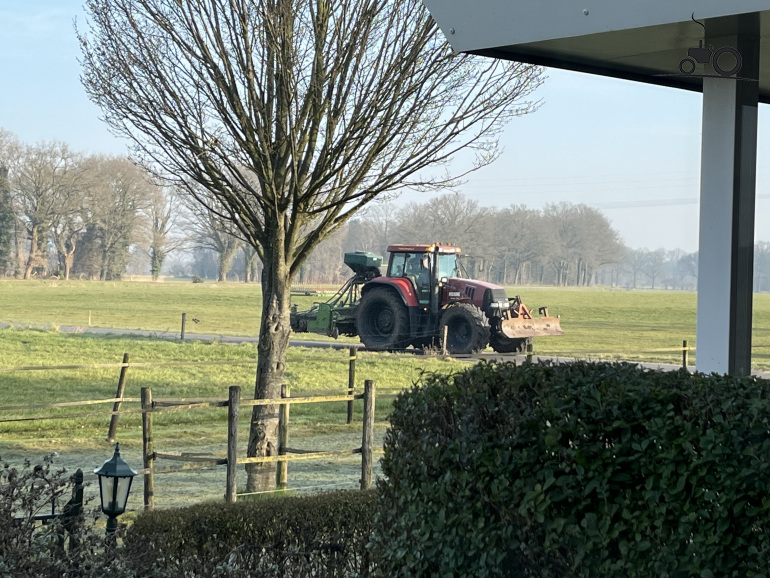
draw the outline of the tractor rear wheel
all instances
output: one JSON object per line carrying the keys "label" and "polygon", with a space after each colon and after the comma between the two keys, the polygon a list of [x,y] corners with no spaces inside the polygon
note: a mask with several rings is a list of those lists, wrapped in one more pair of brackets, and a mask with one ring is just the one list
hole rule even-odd
{"label": "tractor rear wheel", "polygon": [[377,350],[384,350],[405,348],[409,340],[409,323],[407,310],[400,298],[392,290],[384,288],[374,288],[364,295],[358,308],[357,315],[357,328],[361,341],[368,349]]}
{"label": "tractor rear wheel", "polygon": [[449,353],[456,354],[467,354],[480,351],[487,347],[490,335],[488,321],[481,310],[477,307],[468,303],[457,303],[446,308],[441,317],[439,329],[443,337],[444,327],[448,327],[446,348]]}
{"label": "tractor rear wheel", "polygon": [[532,337],[522,338],[510,338],[502,334],[492,332],[490,335],[489,343],[496,353],[522,353],[526,352],[528,344],[532,342]]}

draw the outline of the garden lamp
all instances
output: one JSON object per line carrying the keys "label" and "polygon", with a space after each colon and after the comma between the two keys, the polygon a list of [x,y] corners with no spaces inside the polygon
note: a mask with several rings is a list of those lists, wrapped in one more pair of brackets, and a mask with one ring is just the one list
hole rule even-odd
{"label": "garden lamp", "polygon": [[108,516],[106,531],[109,536],[117,530],[117,517],[125,511],[128,497],[133,478],[137,473],[120,457],[119,444],[116,444],[113,457],[105,462],[100,468],[93,470],[99,480],[100,497],[102,512]]}

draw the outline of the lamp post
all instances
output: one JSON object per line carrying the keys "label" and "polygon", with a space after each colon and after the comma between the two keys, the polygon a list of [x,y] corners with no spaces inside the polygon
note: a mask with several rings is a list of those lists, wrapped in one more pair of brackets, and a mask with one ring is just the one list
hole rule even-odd
{"label": "lamp post", "polygon": [[117,528],[117,517],[125,511],[128,497],[133,478],[137,473],[120,457],[119,444],[116,444],[113,457],[105,462],[101,467],[94,470],[99,480],[100,497],[102,512],[108,516],[106,531],[108,536],[114,534]]}

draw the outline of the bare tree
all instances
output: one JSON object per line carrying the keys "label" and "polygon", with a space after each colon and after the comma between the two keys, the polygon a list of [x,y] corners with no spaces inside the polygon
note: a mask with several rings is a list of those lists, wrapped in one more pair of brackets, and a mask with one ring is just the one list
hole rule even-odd
{"label": "bare tree", "polygon": [[575,220],[577,232],[579,239],[576,250],[576,285],[590,285],[593,276],[600,267],[621,263],[623,256],[623,246],[618,232],[613,229],[609,219],[598,210],[583,204],[574,206],[573,220]]}
{"label": "bare tree", "polygon": [[244,282],[249,283],[258,279],[259,269],[258,255],[254,247],[247,243],[242,246],[244,262]]}
{"label": "bare tree", "polygon": [[499,271],[501,284],[522,283],[524,266],[540,256],[548,253],[548,236],[544,233],[542,216],[537,210],[515,205],[497,212],[482,226],[485,249],[485,253],[491,255],[499,255]]}
{"label": "bare tree", "polygon": [[436,197],[425,203],[410,203],[400,209],[397,214],[399,224],[395,234],[400,242],[411,243],[430,243],[438,241],[453,242],[469,252],[478,252],[482,218],[488,213],[477,202],[459,193],[448,193]]}
{"label": "bare tree", "polygon": [[640,274],[645,274],[647,266],[649,250],[645,248],[640,249],[629,249],[626,253],[626,263],[632,274],[632,288],[637,288]]}
{"label": "bare tree", "polygon": [[[216,254],[218,263],[217,282],[226,282],[227,274],[231,267],[233,259],[240,249],[243,243],[240,238],[240,232],[235,224],[230,220],[221,218],[217,212],[210,210],[191,197],[187,197],[182,200],[187,212],[185,224],[193,248],[200,250],[209,250]],[[209,202],[212,206],[216,206],[216,200],[211,198]],[[198,192],[199,195],[204,196],[205,192]]]}
{"label": "bare tree", "polygon": [[656,289],[656,283],[660,278],[664,271],[665,257],[665,250],[661,248],[656,250],[647,252],[644,270],[651,281],[651,288]]}
{"label": "bare tree", "polygon": [[356,218],[349,223],[348,238],[346,242],[346,247],[351,250],[368,251],[384,256],[390,243],[395,242],[394,238],[398,212],[394,203],[390,200],[383,201],[379,199],[362,210]]}
{"label": "bare tree", "polygon": [[84,233],[80,236],[76,256],[76,268],[90,277],[104,280],[119,279],[123,274],[129,259],[129,248],[137,239],[150,199],[153,187],[146,172],[124,157],[104,156],[88,157],[85,166],[89,176],[82,201],[85,211],[84,218],[87,223]]}
{"label": "bare tree", "polygon": [[179,197],[177,191],[166,187],[156,186],[152,189],[145,213],[148,221],[150,270],[153,281],[157,281],[166,258],[171,252],[180,248],[184,244],[185,239],[172,236],[172,232],[175,228],[177,219],[179,215]]}
{"label": "bare tree", "polygon": [[23,278],[28,279],[36,272],[42,272],[46,266],[48,250],[48,235],[54,223],[73,211],[76,197],[79,193],[82,160],[80,156],[71,151],[65,143],[51,142],[37,145],[24,147],[19,159],[18,169],[12,184],[12,192],[15,196],[26,234],[28,245],[28,256],[24,267]]}
{"label": "bare tree", "polygon": [[59,265],[64,279],[69,279],[80,236],[85,230],[88,224],[83,216],[84,212],[77,198],[73,198],[69,204],[52,219],[50,233],[58,254]]}
{"label": "bare tree", "polygon": [[18,147],[15,135],[0,128],[0,275],[5,273],[12,261],[15,234],[16,230],[16,216],[11,197],[11,186],[9,176],[12,162]]}
{"label": "bare tree", "polygon": [[[201,185],[219,204],[218,215],[236,225],[244,238],[256,249],[263,264],[262,283],[263,298],[255,395],[261,399],[279,396],[290,332],[290,282],[314,248],[378,195],[409,187],[437,188],[453,180],[444,172],[431,168],[448,162],[456,151],[471,149],[477,153],[476,168],[495,159],[498,132],[509,120],[536,108],[526,98],[540,83],[540,69],[529,65],[454,54],[420,1],[413,0],[85,0],[88,30],[80,33],[84,86],[114,131],[133,140],[136,152],[158,173],[178,181],[205,206],[218,210],[190,184]],[[277,406],[259,406],[254,408],[248,455],[269,455],[277,444]],[[274,486],[273,468],[249,468],[248,490]]]}
{"label": "bare tree", "polygon": [[549,256],[550,264],[556,275],[556,285],[568,285],[568,273],[574,265],[575,271],[579,270],[579,258],[581,238],[581,232],[579,226],[579,219],[576,219],[576,207],[568,203],[562,203],[548,204],[543,213],[544,217],[544,229],[551,238],[548,243],[554,248]]}

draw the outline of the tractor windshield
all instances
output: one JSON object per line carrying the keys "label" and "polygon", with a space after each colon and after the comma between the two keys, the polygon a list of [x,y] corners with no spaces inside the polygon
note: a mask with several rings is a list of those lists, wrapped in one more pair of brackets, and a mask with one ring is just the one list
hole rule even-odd
{"label": "tractor windshield", "polygon": [[446,254],[442,255],[439,255],[438,274],[439,279],[446,277],[447,278],[456,278],[460,277],[460,273],[456,254]]}
{"label": "tractor windshield", "polygon": [[[434,254],[428,253],[419,253],[399,252],[392,254],[389,265],[388,276],[399,277],[403,276],[408,277],[428,277],[431,273]],[[457,254],[442,254],[438,255],[438,278],[456,278],[461,277],[461,270],[457,258]],[[426,259],[428,267],[424,267]]]}

